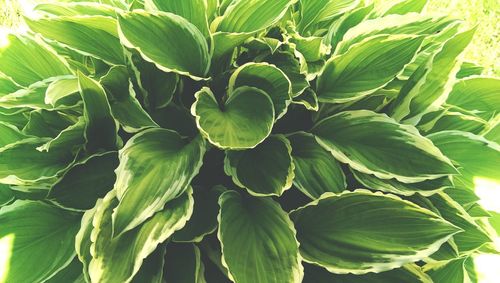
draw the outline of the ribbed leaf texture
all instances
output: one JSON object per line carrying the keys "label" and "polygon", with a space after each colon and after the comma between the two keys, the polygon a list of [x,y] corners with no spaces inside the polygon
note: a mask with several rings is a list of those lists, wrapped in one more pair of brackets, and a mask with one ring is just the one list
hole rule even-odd
{"label": "ribbed leaf texture", "polygon": [[9,34],[0,50],[0,283],[84,283],[251,283],[412,282],[463,283],[476,282],[473,255],[499,252],[492,243],[499,228],[498,214],[482,208],[473,189],[482,179],[500,183],[500,115],[500,79],[481,75],[482,67],[461,60],[461,54],[470,42],[475,30],[465,28],[458,19],[422,15],[427,0],[403,0],[381,8],[360,0],[115,0],[71,3],[63,0],[38,5],[25,19],[29,33]]}

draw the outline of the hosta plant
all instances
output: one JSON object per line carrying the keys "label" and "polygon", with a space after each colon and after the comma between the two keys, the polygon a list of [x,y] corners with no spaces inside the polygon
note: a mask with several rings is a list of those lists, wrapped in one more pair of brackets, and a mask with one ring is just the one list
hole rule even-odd
{"label": "hosta plant", "polygon": [[0,52],[0,281],[16,283],[45,282],[291,283],[354,282],[476,282],[473,254],[498,252],[492,244],[500,218],[479,205],[473,188],[480,180],[500,181],[500,149],[497,123],[500,104],[500,79],[481,75],[482,68],[460,58],[475,32],[454,18],[422,15],[426,0],[406,0],[381,8],[361,0],[198,0],[105,0],[98,2],[54,2],[38,5],[25,19],[28,32],[7,35]]}

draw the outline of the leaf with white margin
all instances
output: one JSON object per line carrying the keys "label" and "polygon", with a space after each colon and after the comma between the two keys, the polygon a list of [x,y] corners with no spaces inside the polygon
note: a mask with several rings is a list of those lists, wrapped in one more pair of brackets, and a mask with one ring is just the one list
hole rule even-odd
{"label": "leaf with white margin", "polygon": [[77,77],[62,77],[62,78],[55,80],[49,84],[46,90],[45,97],[45,104],[49,104],[55,107],[62,105],[73,105],[78,103],[79,98],[77,94],[79,92],[78,81]]}
{"label": "leaf with white margin", "polygon": [[20,140],[24,139],[28,137],[20,131],[19,130],[19,129],[12,125],[7,123],[3,122],[0,121],[0,148],[1,148],[9,144],[14,143]]}
{"label": "leaf with white margin", "polygon": [[226,151],[226,157],[224,161],[224,170],[227,175],[232,177],[234,183],[241,187],[246,189],[251,195],[258,196],[280,196],[285,191],[291,187],[294,177],[294,165],[291,154],[292,149],[289,141],[283,135],[273,135],[254,148],[240,151]]}
{"label": "leaf with white margin", "polygon": [[466,110],[487,120],[496,116],[496,114],[500,113],[500,78],[488,77],[473,76],[461,80],[455,83],[446,103]]}
{"label": "leaf with white margin", "polygon": [[328,33],[325,37],[325,41],[331,45],[333,50],[335,50],[335,48],[343,38],[347,31],[361,23],[374,8],[374,4],[373,3],[366,6],[357,8],[343,15],[330,26]]}
{"label": "leaf with white margin", "polygon": [[158,246],[155,251],[146,258],[144,260],[139,270],[135,275],[131,283],[163,283],[165,258],[166,248],[166,244]]}
{"label": "leaf with white margin", "polygon": [[219,202],[220,207],[218,237],[221,243],[222,251],[222,263],[228,270],[231,281],[241,283],[296,283],[301,282],[303,275],[303,269],[298,251],[298,243],[296,239],[293,224],[279,205],[270,198],[256,198],[242,195],[234,191],[229,191],[221,195]]}
{"label": "leaf with white margin", "polygon": [[291,83],[285,73],[273,65],[266,63],[256,63],[252,62],[243,65],[236,69],[229,80],[228,91],[228,96],[231,97],[232,92],[237,88],[243,86],[255,87],[260,89],[267,93],[273,102],[276,119],[281,118],[286,112],[287,108],[291,101]]}
{"label": "leaf with white margin", "polygon": [[125,131],[133,133],[151,127],[159,127],[142,107],[140,103],[135,96],[135,92],[129,79],[129,75],[126,67],[122,66],[115,66],[110,69],[108,73],[100,79],[100,83],[106,91],[110,105],[112,114],[122,126]]}
{"label": "leaf with white margin", "polygon": [[157,246],[165,241],[176,231],[183,227],[192,214],[193,206],[192,190],[189,188],[186,193],[167,203],[162,209],[155,213],[141,225],[120,235],[113,234],[113,229],[112,218],[113,208],[118,205],[118,201],[115,190],[110,191],[96,210],[93,222],[94,229],[91,234],[92,244],[91,249],[92,259],[90,263],[89,270],[90,277],[92,282],[130,282],[139,270],[145,258],[156,250]]}
{"label": "leaf with white margin", "polygon": [[17,185],[21,185],[34,182],[51,179],[63,171],[70,165],[73,160],[73,155],[63,147],[53,147],[50,152],[42,152],[36,149],[49,140],[37,138],[28,138],[8,145],[0,149],[0,182],[6,184]]}
{"label": "leaf with white margin", "polygon": [[290,6],[296,2],[295,0],[276,0],[272,1],[264,0],[234,0],[227,8],[218,23],[216,31],[220,32],[239,33],[253,33],[267,28],[275,24],[283,17]]}
{"label": "leaf with white margin", "polygon": [[423,272],[422,268],[414,264],[407,264],[400,268],[378,273],[370,273],[362,275],[344,274],[334,274],[319,266],[305,263],[304,265],[305,269],[305,274],[303,283],[365,283],[433,283],[429,276]]}
{"label": "leaf with white margin", "polygon": [[117,191],[117,196],[119,203],[113,211],[113,235],[117,236],[138,226],[164,207],[167,203],[183,194],[189,187],[190,182],[198,173],[202,163],[206,145],[204,140],[199,136],[190,141],[182,137],[176,132],[167,129],[153,128],[139,133],[132,137],[119,152],[120,165],[116,170],[117,178],[114,186]]}
{"label": "leaf with white margin", "polygon": [[2,266],[4,276],[2,282],[42,282],[69,264],[75,256],[74,245],[74,239],[78,229],[80,215],[54,207],[42,202],[36,201],[19,200],[10,205],[0,208],[0,239],[6,243],[8,248],[5,253],[10,254],[7,258],[8,266]]}
{"label": "leaf with white margin", "polygon": [[287,137],[291,144],[293,162],[295,166],[295,177],[293,181],[296,187],[312,199],[316,199],[326,192],[330,192],[339,193],[345,190],[347,186],[345,176],[340,165],[327,150],[320,146],[313,135],[305,133],[296,133]]}
{"label": "leaf with white margin", "polygon": [[467,187],[474,188],[474,178],[480,178],[488,179],[493,181],[500,182],[500,176],[498,172],[500,172],[500,146],[496,143],[479,136],[469,133],[457,131],[444,131],[427,136],[445,155],[458,165],[457,167],[460,175],[454,177],[456,184],[463,184]]}
{"label": "leaf with white margin", "polygon": [[144,3],[145,9],[152,11],[157,10],[161,11],[168,12],[178,15],[184,18],[197,27],[204,36],[207,37],[210,35],[208,23],[208,5],[207,0],[184,0],[180,1],[176,0],[145,0]]}
{"label": "leaf with white margin", "polygon": [[423,266],[424,271],[432,278],[433,282],[454,283],[468,283],[472,282],[469,277],[465,268],[465,261],[468,259],[466,258],[460,258],[450,261],[430,263]]}
{"label": "leaf with white margin", "polygon": [[192,115],[195,116],[197,125],[200,131],[211,143],[220,148],[225,149],[242,149],[253,148],[267,138],[271,132],[275,118],[274,108],[271,98],[263,91],[259,89],[251,87],[244,86],[236,89],[232,92],[227,100],[221,106],[210,89],[205,87],[195,94],[196,102],[192,104],[191,111]]}
{"label": "leaf with white margin", "polygon": [[117,23],[116,19],[106,16],[95,15],[93,16],[65,16],[34,19],[25,18],[26,22],[32,31],[39,33],[44,37],[61,43],[73,50],[84,55],[92,56],[111,64],[124,64],[124,59],[123,50],[118,38],[117,29]]}
{"label": "leaf with white margin", "polygon": [[331,272],[341,274],[351,273],[356,274],[365,274],[369,272],[380,272],[390,270],[425,258],[438,250],[440,246],[460,230],[429,210],[420,207],[410,202],[389,194],[375,193],[365,190],[357,190],[353,192],[346,192],[341,194],[325,193],[321,198],[291,212],[290,215],[297,231],[297,238],[300,244],[300,252],[305,261],[322,266]]}
{"label": "leaf with white margin", "polygon": [[86,147],[89,151],[104,150],[116,150],[120,142],[117,136],[118,126],[111,113],[111,109],[104,89],[98,82],[90,78],[79,72],[78,75],[78,81],[80,93],[84,106],[84,111],[83,115],[85,123],[85,131],[84,135],[87,142]]}
{"label": "leaf with white margin", "polygon": [[294,104],[303,105],[307,110],[314,111],[319,111],[319,103],[317,95],[315,91],[311,88],[307,88],[299,95],[294,98],[293,97],[292,103]]}
{"label": "leaf with white margin", "polygon": [[59,56],[46,44],[41,39],[17,35],[7,35],[7,45],[0,47],[0,73],[4,74],[13,80],[18,84],[26,87],[34,83],[51,77],[55,77],[65,75],[71,75],[70,69],[66,61]]}
{"label": "leaf with white margin", "polygon": [[[174,72],[182,75],[186,75],[196,80],[201,80],[206,78],[210,65],[210,56],[207,42],[201,32],[192,24],[182,17],[166,12],[156,12],[134,11],[121,14],[118,19],[118,30],[120,39],[125,46],[139,51],[142,57],[146,60],[153,63],[160,69],[166,72]],[[147,33],[149,36],[142,36]],[[161,46],[157,42],[162,42]]]}
{"label": "leaf with white margin", "polygon": [[380,179],[370,174],[366,174],[353,170],[352,171],[354,177],[362,184],[368,188],[398,195],[409,196],[413,195],[417,193],[424,196],[429,196],[448,188],[454,189],[451,179],[447,176],[415,183],[403,183],[393,179]]}
{"label": "leaf with white margin", "polygon": [[103,16],[116,17],[116,13],[120,10],[117,8],[107,4],[91,2],[64,2],[60,3],[42,3],[35,6],[34,10],[57,16],[72,16],[87,15],[92,16],[99,15]]}
{"label": "leaf with white margin", "polygon": [[318,98],[320,102],[335,103],[344,103],[360,99],[382,88],[392,81],[397,75],[403,71],[405,65],[411,62],[419,49],[424,38],[420,36],[408,35],[379,35],[367,39],[353,46],[345,53],[339,56],[335,56],[328,60],[322,73],[318,78],[317,87]]}
{"label": "leaf with white margin", "polygon": [[427,4],[428,0],[401,0],[395,3],[389,3],[389,1],[387,7],[383,7],[385,8],[383,12],[382,11],[382,16],[386,16],[388,15],[395,14],[404,15],[410,13],[421,13]]}
{"label": "leaf with white margin", "polygon": [[301,33],[304,33],[313,27],[320,22],[330,20],[334,18],[339,15],[349,11],[358,6],[360,2],[359,0],[300,0],[300,19],[298,24],[298,28]]}
{"label": "leaf with white margin", "polygon": [[420,135],[416,128],[412,126],[399,124],[386,115],[364,110],[342,112],[324,119],[319,122],[313,127],[312,132],[320,144],[332,153],[335,158],[344,163],[348,164],[354,169],[363,173],[372,174],[381,179],[390,179],[394,178],[401,182],[412,183],[445,176],[456,172],[449,159],[443,155],[439,149],[428,139]]}
{"label": "leaf with white margin", "polygon": [[80,228],[78,232],[75,237],[75,248],[78,259],[82,262],[83,266],[83,273],[85,278],[87,282],[90,282],[89,267],[90,263],[92,259],[91,249],[92,243],[91,236],[93,228],[92,222],[96,213],[97,208],[102,206],[102,199],[99,199],[93,208],[86,211],[83,215],[81,222]]}
{"label": "leaf with white margin", "polygon": [[274,65],[279,68],[284,72],[291,82],[292,86],[292,97],[296,97],[303,93],[310,85],[306,78],[306,71],[303,66],[301,61],[296,57],[292,51],[284,51],[278,50],[274,53],[269,55],[262,60]]}

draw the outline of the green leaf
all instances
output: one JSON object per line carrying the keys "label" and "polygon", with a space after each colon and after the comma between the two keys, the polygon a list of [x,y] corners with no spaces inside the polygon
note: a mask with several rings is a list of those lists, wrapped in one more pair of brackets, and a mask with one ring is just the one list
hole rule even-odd
{"label": "green leaf", "polygon": [[112,219],[113,209],[118,205],[118,201],[115,190],[110,191],[96,211],[93,222],[94,228],[92,232],[92,237],[93,243],[91,249],[92,259],[89,268],[90,277],[92,282],[129,282],[132,278],[139,270],[145,258],[154,252],[159,244],[165,241],[177,230],[183,227],[192,214],[193,206],[192,192],[190,188],[186,193],[169,202],[141,225],[120,235],[113,233],[113,228]]}
{"label": "green leaf", "polygon": [[145,0],[145,6],[146,10],[157,10],[161,11],[168,12],[178,15],[184,18],[197,27],[200,32],[206,37],[210,35],[208,23],[208,5],[207,0],[186,0],[182,1],[172,0]]}
{"label": "green leaf", "polygon": [[84,114],[83,116],[86,124],[85,131],[85,138],[87,142],[86,148],[93,151],[100,149],[109,150],[115,150],[119,142],[117,139],[117,134],[118,128],[113,116],[112,117],[110,106],[105,91],[99,83],[79,72],[78,76],[78,80],[80,92],[84,105]]}
{"label": "green leaf", "polygon": [[80,117],[75,123],[62,130],[57,136],[37,148],[39,151],[43,151],[48,152],[55,148],[61,148],[66,150],[74,155],[83,148],[86,143],[85,137],[84,136],[86,124],[83,117]]}
{"label": "green leaf", "polygon": [[41,109],[43,110],[37,110],[30,112],[29,117],[29,121],[24,127],[22,131],[25,135],[29,135],[41,137],[48,137],[55,138],[62,131],[74,123],[73,117],[62,112],[56,111],[50,111]]}
{"label": "green leaf", "polygon": [[300,243],[300,252],[305,261],[323,266],[331,272],[342,274],[346,273],[363,274],[370,272],[380,272],[403,266],[404,264],[420,260],[432,254],[454,234],[458,232],[458,228],[447,222],[434,213],[395,196],[369,192],[365,190],[358,190],[337,195],[330,193],[326,193],[319,199],[303,207],[291,212],[291,217],[297,230],[297,237]]}
{"label": "green leaf", "polygon": [[154,252],[147,257],[141,265],[140,269],[131,282],[134,283],[145,283],[143,282],[152,283],[164,283],[164,269],[166,248],[164,244],[158,246]]}
{"label": "green leaf", "polygon": [[91,236],[93,229],[93,224],[92,224],[97,208],[102,206],[102,199],[99,199],[94,207],[94,208],[87,210],[83,215],[81,222],[80,228],[78,232],[75,237],[75,248],[78,259],[82,262],[83,266],[83,271],[84,277],[86,282],[91,282],[89,272],[89,266],[92,260],[91,247],[92,243]]}
{"label": "green leaf", "polygon": [[156,127],[158,126],[149,115],[142,107],[135,95],[126,67],[122,66],[116,66],[111,68],[109,72],[100,80],[101,86],[105,89],[108,96],[112,114],[127,132],[136,132],[151,127]]}
{"label": "green leaf", "polygon": [[423,272],[420,267],[414,264],[409,264],[405,265],[401,268],[399,268],[388,271],[377,273],[368,273],[363,275],[343,274],[334,274],[321,267],[309,264],[304,264],[305,268],[305,272],[304,283],[333,283],[331,282],[340,283],[402,283],[400,282],[409,283],[432,283],[430,277]]}
{"label": "green leaf", "polygon": [[301,94],[309,87],[309,83],[306,78],[305,71],[298,58],[292,52],[286,51],[281,51],[279,50],[274,53],[269,55],[263,59],[264,61],[274,65],[284,72],[289,79],[292,85],[292,97],[296,97]]}
{"label": "green leaf", "polygon": [[294,176],[294,165],[292,161],[290,142],[283,136],[279,135],[275,135],[270,137],[256,147],[255,148],[242,151],[226,151],[226,158],[224,162],[224,170],[227,175],[232,177],[234,183],[243,188],[246,188],[249,193],[256,196],[281,196],[283,192],[291,187]]}
{"label": "green leaf", "polygon": [[[4,74],[0,72],[0,97],[14,92],[22,88],[24,88],[23,87],[14,82],[11,78],[8,77]],[[0,51],[1,52],[3,52],[3,55],[0,55],[1,56],[5,56],[4,53],[6,51]]]}
{"label": "green leaf", "polygon": [[330,20],[337,16],[349,11],[359,5],[360,1],[358,0],[343,0],[339,1],[329,0],[300,0],[300,18],[298,28],[301,33],[304,33],[314,27],[314,25],[319,23],[323,21]]}
{"label": "green leaf", "polygon": [[[187,75],[194,79],[204,79],[208,72],[210,65],[210,56],[207,43],[202,33],[192,24],[182,17],[166,12],[160,12],[150,13],[142,11],[135,11],[122,14],[119,17],[119,32],[122,43],[126,46],[137,50],[145,60],[153,63],[160,69],[167,72],[174,72],[183,75]],[[158,42],[163,42],[159,46]]]}
{"label": "green leaf", "polygon": [[358,44],[354,45],[345,53],[339,56],[335,56],[328,60],[322,73],[318,78],[317,88],[318,98],[320,102],[336,103],[343,103],[359,99],[371,94],[387,85],[390,82],[402,71],[405,65],[411,62],[422,43],[423,37],[408,35],[399,35],[395,36],[387,35],[381,35],[366,39]]}
{"label": "green leaf", "polygon": [[289,0],[277,0],[273,1],[261,0],[254,0],[250,1],[242,0],[233,0],[224,13],[217,26],[217,31],[235,33],[253,33],[267,28],[278,22],[285,14],[288,9],[295,1]]}
{"label": "green leaf", "polygon": [[14,126],[7,123],[1,122],[0,123],[0,148],[4,147],[5,146],[16,142],[23,139],[27,138],[27,136],[20,131],[19,130],[19,129]]}
{"label": "green leaf", "polygon": [[429,196],[448,188],[453,188],[453,184],[449,177],[447,176],[415,183],[403,183],[393,179],[381,179],[369,174],[364,174],[358,171],[352,170],[354,177],[362,184],[368,188],[398,195],[409,196],[413,195],[417,193],[424,196]]}
{"label": "green leaf", "polygon": [[427,264],[423,268],[427,274],[431,277],[434,282],[451,283],[464,283],[471,282],[468,276],[467,272],[465,268],[465,262],[467,258],[461,258],[446,262],[439,262]]}
{"label": "green leaf", "polygon": [[45,96],[44,100],[45,104],[49,104],[55,107],[65,105],[69,106],[77,104],[79,102],[79,98],[77,94],[79,92],[78,83],[78,79],[75,77],[62,77],[62,78],[55,80],[49,84],[46,90]]}
{"label": "green leaf", "polygon": [[[200,251],[198,247],[192,244],[180,244],[168,243],[165,260],[165,280],[169,283],[205,283],[204,269],[204,265],[201,260]],[[182,270],[182,272],[178,271]]]}
{"label": "green leaf", "polygon": [[47,198],[64,207],[79,210],[86,210],[94,207],[97,199],[105,196],[108,191],[112,189],[115,182],[115,176],[114,171],[119,165],[118,157],[116,152],[108,152],[106,153],[98,154],[90,157],[76,164],[66,172],[58,182],[54,184],[49,193]]}
{"label": "green leaf", "polygon": [[476,75],[482,75],[483,71],[484,71],[484,67],[479,65],[476,63],[472,62],[464,61],[461,66],[459,71],[457,74],[457,78],[460,79]]}
{"label": "green leaf", "polygon": [[7,109],[13,109],[26,108],[24,107],[35,109],[53,109],[52,105],[46,104],[44,100],[46,92],[49,82],[45,81],[41,81],[31,85],[27,88],[23,88],[13,93],[0,97],[0,107]]}
{"label": "green leaf", "polygon": [[5,184],[20,185],[46,180],[52,178],[61,172],[72,162],[73,158],[72,154],[63,148],[58,147],[54,147],[51,152],[42,152],[36,149],[43,144],[46,139],[33,138],[29,138],[18,142],[11,144],[0,149],[0,182]]}
{"label": "green leaf", "polygon": [[193,214],[187,224],[180,230],[175,233],[171,239],[175,242],[199,242],[207,235],[215,231],[217,227],[217,216],[219,208],[218,205],[218,199],[220,195],[216,188],[209,190],[205,188],[194,188],[194,207]]}
{"label": "green leaf", "polygon": [[49,47],[40,40],[25,36],[8,35],[7,40],[8,43],[4,46],[0,47],[0,72],[4,74],[13,80],[18,84],[26,87],[36,82],[52,77],[67,75],[71,74],[68,64]]}
{"label": "green leaf", "polygon": [[53,207],[42,202],[28,201],[17,201],[11,205],[2,207],[0,211],[0,239],[2,246],[7,248],[4,250],[8,264],[3,267],[2,278],[4,282],[42,282],[69,264],[75,255],[74,246],[74,238],[78,230],[79,219],[78,215]]}
{"label": "green leaf", "polygon": [[428,1],[429,0],[401,0],[394,4],[392,3],[387,3],[391,5],[391,6],[385,9],[385,11],[381,14],[384,16],[392,14],[396,14],[403,15],[414,12],[418,13],[422,12]]}
{"label": "green leaf", "polygon": [[291,144],[293,161],[295,168],[295,175],[294,182],[295,186],[305,194],[312,199],[316,199],[326,192],[331,192],[338,193],[344,191],[347,186],[345,176],[339,164],[328,151],[321,147],[312,135],[304,133],[297,133],[287,137]]}
{"label": "green leaf", "polygon": [[498,173],[500,170],[500,165],[498,161],[500,158],[500,146],[496,143],[489,141],[482,137],[469,133],[457,131],[445,131],[429,135],[428,138],[448,157],[457,164],[458,170],[461,176],[456,176],[455,180],[457,184],[463,183],[467,187],[474,188],[474,182],[481,178],[489,179],[500,183],[500,177]]}
{"label": "green leaf", "polygon": [[84,278],[83,272],[83,268],[82,264],[77,257],[74,257],[70,264],[63,269],[58,272],[48,280],[43,282],[50,283],[84,283],[86,282]]}
{"label": "green leaf", "polygon": [[307,110],[314,111],[319,111],[319,103],[318,98],[316,94],[312,88],[307,88],[299,95],[293,99],[292,103],[295,104],[303,105]]}
{"label": "green leaf", "polygon": [[195,94],[196,102],[192,105],[191,112],[196,118],[197,125],[202,134],[213,144],[222,149],[240,149],[253,148],[264,140],[271,132],[275,116],[272,100],[265,92],[259,89],[245,86],[236,89],[232,92],[227,100],[221,106],[210,89],[205,87]]}
{"label": "green leaf", "polygon": [[361,23],[366,17],[373,9],[375,5],[371,4],[366,6],[355,9],[345,14],[331,25],[329,29],[328,33],[325,37],[325,41],[331,45],[333,50],[335,50],[335,48],[343,38],[347,31],[352,28]]}
{"label": "green leaf", "polygon": [[121,45],[117,35],[117,20],[111,17],[95,15],[95,16],[80,16],[66,16],[43,18],[34,20],[27,18],[25,20],[31,30],[38,33],[47,38],[61,43],[73,50],[85,55],[89,55],[111,64],[124,64],[124,57]]}
{"label": "green leaf", "polygon": [[110,5],[100,3],[86,2],[74,2],[64,1],[61,3],[44,3],[36,5],[34,8],[35,11],[40,11],[57,16],[72,16],[87,15],[91,16],[98,15],[104,16],[115,17],[118,9]]}
{"label": "green leaf", "polygon": [[119,152],[120,164],[116,170],[117,178],[115,185],[119,202],[113,213],[113,235],[117,236],[136,227],[164,207],[166,203],[180,196],[187,190],[192,179],[197,175],[202,163],[203,156],[205,152],[205,142],[200,136],[191,141],[187,141],[174,131],[156,128],[143,131],[131,138]]}
{"label": "green leaf", "polygon": [[467,46],[471,40],[476,29],[472,29],[465,32],[457,34],[456,36],[445,42],[439,52],[432,57],[420,67],[420,74],[418,69],[413,76],[416,81],[410,81],[414,78],[410,78],[409,86],[404,87],[390,112],[392,117],[399,121],[404,119],[409,123],[415,124],[419,121],[423,115],[429,112],[437,110],[446,101],[455,80],[456,74],[460,65],[457,62],[457,58]]}
{"label": "green leaf", "polygon": [[234,90],[242,86],[246,86],[258,88],[264,91],[272,100],[274,107],[274,112],[277,119],[281,118],[286,112],[287,108],[291,101],[291,83],[285,73],[273,65],[266,63],[255,63],[251,62],[243,65],[234,71],[229,81],[228,88],[229,98],[234,91]]}
{"label": "green leaf", "polygon": [[13,192],[8,185],[0,184],[0,207],[1,207],[9,203],[14,200],[15,196]]}
{"label": "green leaf", "polygon": [[242,283],[249,282],[255,283],[266,282],[284,283],[289,282],[300,282],[303,275],[303,270],[298,252],[298,243],[295,237],[295,230],[288,217],[278,204],[269,198],[253,198],[241,195],[233,191],[228,191],[221,196],[219,200],[220,207],[218,236],[222,247],[222,263],[228,269],[231,281]]}
{"label": "green leaf", "polygon": [[446,102],[446,103],[471,112],[476,115],[488,120],[496,116],[496,114],[500,113],[500,78],[476,77],[470,77],[458,81],[454,86]]}
{"label": "green leaf", "polygon": [[451,163],[429,139],[421,136],[413,126],[400,124],[385,115],[363,110],[356,111],[346,111],[324,119],[316,124],[312,130],[318,141],[324,148],[328,150],[340,161],[348,164],[354,169],[366,174],[372,174],[381,179],[390,179],[394,178],[401,182],[412,183],[445,176],[456,172]]}

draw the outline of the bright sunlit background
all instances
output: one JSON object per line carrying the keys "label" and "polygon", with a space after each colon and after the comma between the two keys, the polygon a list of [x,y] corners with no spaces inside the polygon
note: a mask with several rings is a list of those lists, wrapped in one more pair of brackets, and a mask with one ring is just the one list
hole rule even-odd
{"label": "bright sunlit background", "polygon": [[[465,53],[465,60],[476,62],[485,67],[485,74],[500,76],[500,0],[430,0],[426,12],[444,14],[464,19],[471,26],[478,25],[478,29],[471,45]],[[29,9],[38,0],[0,0],[0,46],[6,44],[5,35],[11,30],[22,30],[23,26],[20,20],[20,10]],[[475,261],[480,283],[500,283],[500,256],[486,254],[476,257]],[[481,199],[481,204],[488,210],[500,213],[500,184],[485,180],[479,179],[475,181],[477,194]],[[4,266],[9,257],[9,248],[12,243],[13,238],[8,236],[0,239],[0,267]],[[395,0],[373,0],[379,5],[390,4]],[[2,282],[3,273],[7,271],[4,267],[0,272],[0,282]],[[496,244],[500,246],[500,236]]]}

